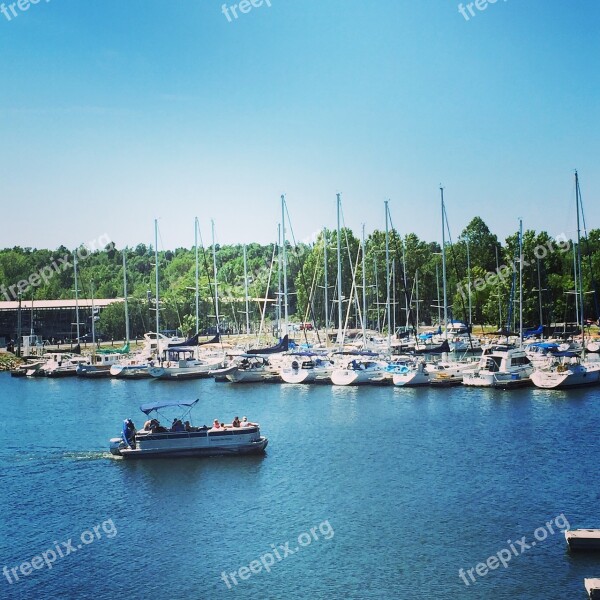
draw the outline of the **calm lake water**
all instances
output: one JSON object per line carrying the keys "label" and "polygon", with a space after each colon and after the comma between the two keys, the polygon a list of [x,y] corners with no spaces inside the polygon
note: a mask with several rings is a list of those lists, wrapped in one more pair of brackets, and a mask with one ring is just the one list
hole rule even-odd
{"label": "calm lake water", "polygon": [[[7,567],[13,583],[1,576],[1,599],[107,598],[148,599],[235,598],[500,599],[586,599],[582,579],[600,575],[600,562],[594,557],[569,556],[563,534],[554,533],[511,558],[507,568],[499,567],[465,586],[458,571],[474,567],[523,537],[533,542],[536,530],[563,514],[573,527],[600,527],[599,447],[596,441],[600,417],[597,389],[553,393],[534,389],[507,392],[457,388],[453,389],[336,388],[327,386],[231,385],[208,380],[176,383],[145,381],[20,380],[0,373],[0,524],[0,567]],[[107,454],[108,438],[119,435],[122,419],[130,416],[140,428],[145,418],[138,406],[150,400],[201,398],[195,410],[195,425],[244,415],[260,423],[270,443],[265,456],[123,462]],[[24,577],[17,567],[45,552],[48,562]],[[238,571],[236,586],[228,574]],[[9,572],[16,566],[19,582]]]}

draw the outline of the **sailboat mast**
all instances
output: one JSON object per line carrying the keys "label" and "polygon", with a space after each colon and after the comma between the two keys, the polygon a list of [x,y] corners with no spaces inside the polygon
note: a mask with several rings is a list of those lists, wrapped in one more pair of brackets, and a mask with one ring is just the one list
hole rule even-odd
{"label": "sailboat mast", "polygon": [[418,337],[419,329],[419,282],[418,275],[419,273],[418,268],[415,273],[415,277],[416,297],[416,327],[417,335]]}
{"label": "sailboat mast", "polygon": [[387,286],[386,299],[387,325],[387,346],[389,351],[391,344],[391,326],[390,303],[390,275],[389,252],[389,208],[388,206],[389,200],[384,201],[385,209],[385,244],[386,266],[386,288]]}
{"label": "sailboat mast", "polygon": [[76,324],[77,342],[81,341],[80,340],[80,328],[79,305],[79,298],[78,281],[77,258],[77,252],[74,252],[73,257],[74,272],[75,294],[76,316]]}
{"label": "sailboat mast", "polygon": [[442,309],[441,302],[440,294],[439,277],[439,266],[436,260],[436,282],[437,298],[438,320],[438,324],[441,328],[441,307]]}
{"label": "sailboat mast", "polygon": [[247,248],[244,243],[243,250],[244,276],[244,284],[245,302],[246,324],[246,331],[247,335],[250,335],[249,305],[248,283],[247,260]]}
{"label": "sailboat mast", "polygon": [[446,226],[445,219],[446,217],[444,199],[444,188],[440,186],[441,198],[442,228],[442,276],[443,290],[444,312],[444,339],[447,340],[448,315],[447,292],[446,256],[445,241],[445,230]]}
{"label": "sailboat mast", "polygon": [[155,295],[156,301],[156,315],[155,319],[156,327],[156,346],[157,358],[160,357],[159,337],[160,321],[159,311],[160,311],[159,282],[159,272],[158,249],[158,221],[159,220],[155,219],[155,283],[156,291]]}
{"label": "sailboat mast", "polygon": [[282,250],[283,284],[284,318],[284,323],[283,336],[288,335],[288,301],[287,278],[287,257],[286,248],[285,207],[286,209],[285,200],[285,196],[281,194],[282,227]]}
{"label": "sailboat mast", "polygon": [[213,257],[213,275],[214,279],[215,301],[216,331],[220,334],[220,323],[219,312],[218,293],[217,270],[216,254],[215,237],[215,227],[214,220],[211,220],[212,245]]}
{"label": "sailboat mast", "polygon": [[91,305],[92,311],[91,309],[92,340],[92,352],[95,353],[95,316],[94,293],[94,285],[93,281],[90,282],[91,294]]}
{"label": "sailboat mast", "polygon": [[338,344],[343,345],[343,317],[342,294],[342,279],[341,256],[341,232],[340,223],[341,199],[339,192],[336,196],[337,200],[337,278],[338,310]]}
{"label": "sailboat mast", "polygon": [[468,314],[469,322],[468,324],[469,328],[472,328],[472,303],[471,280],[471,274],[470,251],[470,243],[468,235],[466,238],[467,262],[467,266],[468,288]]}
{"label": "sailboat mast", "polygon": [[198,333],[199,329],[199,260],[198,237],[199,222],[197,217],[195,217],[194,226],[194,236],[195,258],[195,320],[196,324],[195,329],[195,333]]}
{"label": "sailboat mast", "polygon": [[361,242],[362,260],[362,321],[363,345],[366,349],[366,321],[367,317],[366,300],[366,267],[365,244],[365,225],[363,222],[362,227],[362,238]]}
{"label": "sailboat mast", "polygon": [[584,309],[584,302],[583,281],[581,265],[580,215],[581,206],[580,197],[580,189],[579,185],[578,172],[575,170],[576,201],[577,223],[577,261],[576,280],[577,278],[577,271],[579,275],[579,312],[582,334],[582,346],[585,350],[585,332]]}
{"label": "sailboat mast", "polygon": [[329,309],[328,286],[328,262],[327,247],[328,241],[326,228],[323,228],[323,236],[324,258],[324,295],[325,317],[325,326],[326,338],[327,340],[329,325]]}
{"label": "sailboat mast", "polygon": [[126,260],[126,248],[124,248],[122,253],[123,275],[124,297],[125,321],[125,332],[126,344],[129,344],[130,333],[129,326],[128,301],[127,281]]}
{"label": "sailboat mast", "polygon": [[520,346],[522,349],[523,343],[523,227],[522,218],[519,221],[520,228],[519,226],[519,334]]}

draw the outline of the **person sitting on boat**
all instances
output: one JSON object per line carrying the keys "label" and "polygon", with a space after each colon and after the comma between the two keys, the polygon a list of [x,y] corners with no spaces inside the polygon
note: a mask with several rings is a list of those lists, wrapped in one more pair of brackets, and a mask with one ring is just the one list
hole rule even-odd
{"label": "person sitting on boat", "polygon": [[171,431],[174,432],[181,432],[185,430],[185,429],[181,420],[176,418],[173,422],[171,427]]}
{"label": "person sitting on boat", "polygon": [[238,416],[236,416],[233,421],[232,424],[233,427],[238,428],[242,425],[241,424]]}
{"label": "person sitting on boat", "polygon": [[248,421],[248,420],[246,416],[245,416],[242,418],[241,427],[250,427],[257,426],[257,424]]}
{"label": "person sitting on boat", "polygon": [[144,424],[142,431],[147,431],[147,432],[151,431],[152,427],[152,421],[154,420],[147,420]]}
{"label": "person sitting on boat", "polygon": [[215,419],[213,423],[213,425],[212,429],[215,430],[220,430],[221,428],[220,421],[219,423],[218,419]]}
{"label": "person sitting on boat", "polygon": [[160,425],[160,423],[157,419],[153,419],[152,421],[152,425],[151,429],[152,433],[164,433],[168,431],[166,427]]}
{"label": "person sitting on boat", "polygon": [[187,432],[193,432],[198,430],[198,428],[191,426],[190,421],[185,421],[184,426],[184,430]]}

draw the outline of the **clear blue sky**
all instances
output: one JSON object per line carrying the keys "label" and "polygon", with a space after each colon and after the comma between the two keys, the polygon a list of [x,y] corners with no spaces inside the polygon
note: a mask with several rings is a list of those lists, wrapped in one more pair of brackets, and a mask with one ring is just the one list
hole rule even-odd
{"label": "clear blue sky", "polygon": [[600,228],[600,3],[596,0],[500,0],[466,22],[454,0],[275,0],[229,22],[221,11],[223,0],[100,0],[42,0],[9,20],[0,13],[0,247],[17,245],[52,248],[87,241],[106,232],[119,246],[153,242],[153,218],[159,217],[164,248],[193,245],[193,217],[198,215],[206,242],[214,218],[219,243],[273,241],[280,216],[279,195],[285,192],[297,239],[305,239],[323,226],[335,227],[335,192],[342,192],[346,223],[358,232],[363,221],[368,231],[384,226],[383,200],[389,197],[395,227],[428,240],[440,240],[438,184],[445,185],[449,219],[455,238],[473,216],[480,215],[502,239],[516,230],[519,216],[527,227],[555,234],[574,231],[573,170],[579,169],[588,226]]}

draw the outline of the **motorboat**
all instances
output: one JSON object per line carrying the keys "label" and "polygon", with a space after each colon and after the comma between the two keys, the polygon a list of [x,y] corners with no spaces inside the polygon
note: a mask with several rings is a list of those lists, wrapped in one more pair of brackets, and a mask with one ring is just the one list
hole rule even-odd
{"label": "motorboat", "polygon": [[524,349],[508,345],[497,344],[486,348],[476,368],[467,370],[463,374],[463,384],[472,387],[485,387],[505,389],[530,385],[531,381],[530,377],[533,371],[533,367]]}
{"label": "motorboat", "polygon": [[78,377],[91,378],[97,379],[98,378],[109,377],[111,367],[116,364],[126,356],[129,351],[129,346],[127,343],[124,347],[118,350],[104,349],[99,350],[90,356],[89,361],[85,363],[81,363],[77,366],[76,373]]}
{"label": "motorboat", "polygon": [[235,425],[215,423],[218,427],[193,427],[188,420],[184,426],[183,421],[199,400],[190,401],[173,401],[157,402],[141,406],[140,410],[148,417],[154,413],[158,414],[162,409],[175,407],[184,409],[184,415],[179,419],[175,419],[171,428],[162,427],[157,418],[146,422],[143,429],[137,431],[131,419],[126,419],[123,424],[121,435],[110,440],[110,453],[126,459],[136,458],[179,457],[259,454],[264,452],[269,440],[261,435],[259,424],[246,421]]}
{"label": "motorboat", "polygon": [[211,376],[211,371],[222,367],[224,358],[222,354],[211,361],[199,359],[197,348],[185,347],[172,347],[164,350],[160,361],[149,369],[150,376],[156,379],[163,380],[184,380],[191,379],[206,378]]}

